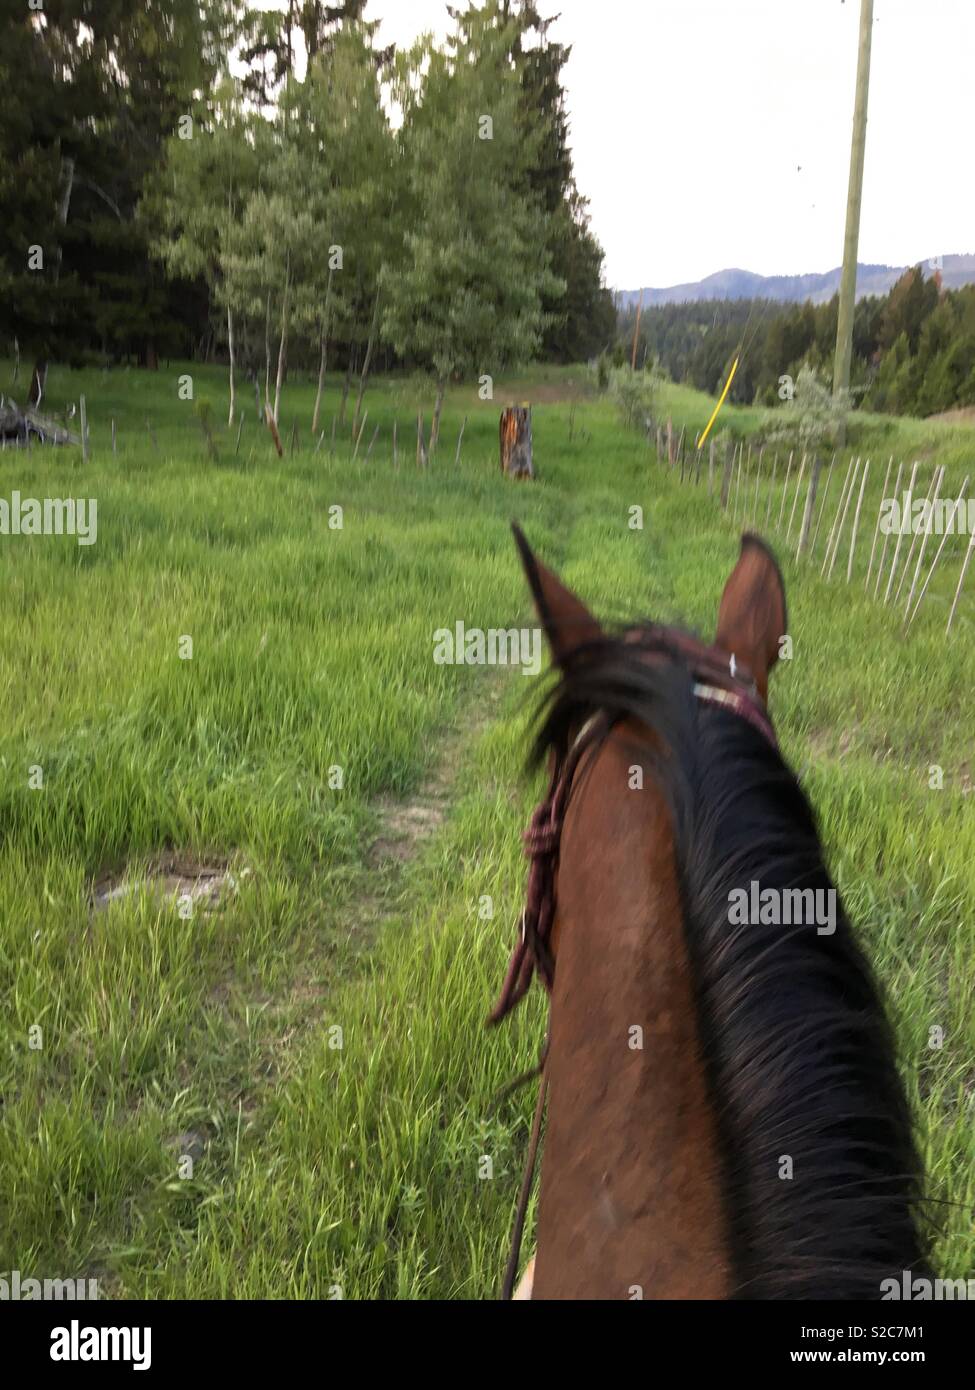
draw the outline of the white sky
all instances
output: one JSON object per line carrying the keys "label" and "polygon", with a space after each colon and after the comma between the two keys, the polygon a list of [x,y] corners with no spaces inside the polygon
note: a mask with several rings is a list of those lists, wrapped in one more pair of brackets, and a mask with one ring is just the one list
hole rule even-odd
{"label": "white sky", "polygon": [[[606,252],[606,279],[613,288],[672,285],[732,266],[772,275],[829,270],[842,260],[860,6],[857,0],[538,0],[541,13],[561,15],[551,35],[574,48],[565,72],[576,180],[589,201],[593,227]],[[901,265],[939,254],[975,252],[975,0],[875,0],[867,146],[859,251],[860,261]],[[370,0],[367,17],[382,20],[379,41],[406,45],[427,28],[442,36],[449,26],[444,0]]]}

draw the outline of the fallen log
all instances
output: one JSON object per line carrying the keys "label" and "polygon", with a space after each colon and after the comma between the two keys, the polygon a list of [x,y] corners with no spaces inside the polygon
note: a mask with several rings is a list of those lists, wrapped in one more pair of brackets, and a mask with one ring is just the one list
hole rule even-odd
{"label": "fallen log", "polygon": [[23,411],[11,400],[0,400],[0,439],[4,446],[22,447],[36,441],[42,444],[63,445],[80,443],[80,438],[49,417],[43,416],[32,410]]}

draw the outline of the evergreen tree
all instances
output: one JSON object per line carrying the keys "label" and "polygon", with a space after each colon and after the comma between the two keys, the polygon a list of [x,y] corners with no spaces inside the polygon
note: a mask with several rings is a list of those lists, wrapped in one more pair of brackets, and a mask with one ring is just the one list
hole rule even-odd
{"label": "evergreen tree", "polygon": [[562,73],[572,49],[551,39],[548,32],[558,17],[542,18],[535,0],[503,0],[499,12],[513,34],[512,53],[520,74],[525,117],[538,131],[537,150],[530,181],[549,217],[549,249],[553,274],[565,284],[565,292],[542,298],[547,321],[541,351],[548,358],[565,362],[583,360],[606,347],[614,334],[616,318],[611,292],[603,283],[603,251],[591,230],[587,202],[576,186],[569,143],[569,127]]}

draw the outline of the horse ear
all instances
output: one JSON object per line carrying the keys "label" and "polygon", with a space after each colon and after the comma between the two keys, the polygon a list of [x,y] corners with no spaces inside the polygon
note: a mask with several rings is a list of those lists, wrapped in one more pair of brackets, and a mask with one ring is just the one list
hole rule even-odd
{"label": "horse ear", "polygon": [[787,633],[787,611],[784,581],[774,554],[762,539],[750,532],[742,536],[739,558],[725,586],[719,608],[715,645],[734,656],[751,671],[762,699],[767,699],[768,674],[778,658],[780,639]]}
{"label": "horse ear", "polygon": [[603,634],[600,625],[584,605],[536,558],[519,526],[513,522],[512,529],[538,614],[556,662],[563,663],[573,651],[584,644],[600,638]]}

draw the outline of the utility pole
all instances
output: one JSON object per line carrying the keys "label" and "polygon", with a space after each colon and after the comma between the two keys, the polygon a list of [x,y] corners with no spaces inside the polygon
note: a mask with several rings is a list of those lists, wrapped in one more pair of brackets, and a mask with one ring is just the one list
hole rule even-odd
{"label": "utility pole", "polygon": [[643,297],[644,291],[642,286],[639,295],[639,300],[637,309],[632,349],[631,366],[631,370],[635,371],[640,321],[642,311]]}
{"label": "utility pole", "polygon": [[[849,388],[851,363],[859,231],[865,151],[869,78],[873,17],[873,0],[861,0],[858,58],[843,263],[839,298],[837,336],[834,362],[833,391],[834,397]],[[845,444],[845,425],[842,425],[839,445]]]}

